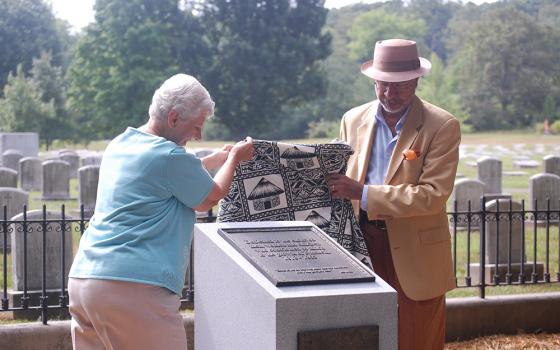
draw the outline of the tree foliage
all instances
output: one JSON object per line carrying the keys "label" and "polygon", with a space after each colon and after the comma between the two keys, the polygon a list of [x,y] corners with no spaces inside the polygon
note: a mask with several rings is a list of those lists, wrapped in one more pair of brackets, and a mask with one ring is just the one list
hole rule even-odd
{"label": "tree foliage", "polygon": [[471,27],[467,34],[462,31],[464,39],[462,47],[453,58],[454,68],[460,82],[458,90],[471,115],[470,121],[476,130],[487,129],[523,127],[531,124],[542,110],[545,97],[559,88],[553,84],[558,77],[559,70],[556,62],[559,50],[557,33],[548,30],[539,24],[529,15],[509,6],[496,6],[485,12]]}
{"label": "tree foliage", "polygon": [[82,125],[89,135],[82,137],[110,137],[123,130],[126,126],[143,124],[148,118],[147,111],[154,91],[164,79],[182,70],[195,74],[197,69],[188,65],[195,61],[189,57],[189,38],[198,36],[197,32],[188,32],[188,38],[182,30],[189,28],[184,22],[190,19],[179,7],[176,0],[97,0],[95,5],[96,15],[96,22],[88,28],[85,35],[79,43],[69,73],[69,107],[78,124]]}
{"label": "tree foliage", "polygon": [[405,38],[416,41],[422,45],[422,39],[425,35],[427,31],[426,23],[421,19],[395,13],[391,13],[382,9],[370,11],[360,15],[355,20],[349,34],[351,40],[348,46],[350,50],[351,58],[357,59],[361,62],[371,59],[375,43],[380,40],[395,38]]}
{"label": "tree foliage", "polygon": [[234,138],[240,138],[249,134],[264,135],[271,126],[276,124],[283,108],[294,106],[322,95],[325,88],[325,79],[319,62],[329,54],[330,36],[322,33],[327,11],[320,0],[209,0],[204,2],[203,18],[208,39],[211,44],[212,54],[208,57],[206,81],[217,103],[216,118],[229,129]]}
{"label": "tree foliage", "polygon": [[43,138],[51,132],[50,128],[55,127],[51,123],[55,118],[55,109],[53,100],[46,102],[42,101],[42,92],[32,79],[26,77],[21,64],[17,66],[16,75],[9,73],[7,83],[4,87],[4,97],[0,99],[0,122],[2,126],[2,131],[9,132],[37,132]]}
{"label": "tree foliage", "polygon": [[470,131],[470,127],[464,123],[469,116],[466,112],[461,100],[461,96],[457,93],[457,81],[448,69],[447,71],[443,63],[435,53],[431,53],[430,60],[432,64],[432,68],[429,74],[421,79],[416,93],[419,97],[450,112],[461,121],[461,126],[463,131]]}
{"label": "tree foliage", "polygon": [[28,72],[32,65],[32,59],[39,56],[42,51],[50,51],[53,56],[53,62],[58,66],[61,62],[61,44],[56,25],[55,19],[49,7],[41,0],[0,0],[0,48],[0,87],[3,87],[10,72],[15,72],[18,64],[22,65],[23,72]]}

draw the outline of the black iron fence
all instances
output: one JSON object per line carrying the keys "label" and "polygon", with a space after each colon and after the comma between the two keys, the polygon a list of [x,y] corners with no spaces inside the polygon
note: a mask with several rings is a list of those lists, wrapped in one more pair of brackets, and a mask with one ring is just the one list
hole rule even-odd
{"label": "black iron fence", "polygon": [[[477,287],[481,298],[485,298],[486,288],[490,286],[521,285],[551,283],[558,283],[560,279],[560,200],[553,202],[546,200],[544,204],[535,200],[530,209],[526,209],[525,201],[517,202],[510,199],[494,199],[482,197],[480,203],[467,202],[466,208],[459,210],[457,201],[453,203],[454,210],[449,213],[452,238],[454,269],[458,288]],[[478,204],[478,209],[472,210],[473,204]]]}
{"label": "black iron fence", "polygon": [[[555,283],[560,282],[560,203],[546,202],[542,210],[536,201],[530,209],[525,209],[525,202],[518,203],[510,200],[498,199],[494,206],[486,198],[482,198],[477,208],[470,201],[462,211],[456,202],[452,211],[448,213],[453,247],[454,269],[458,288],[478,287],[480,297],[484,299],[486,287],[505,285],[521,285]],[[55,315],[68,316],[67,272],[69,267],[68,253],[76,250],[79,239],[87,227],[89,219],[82,208],[76,213],[67,214],[63,205],[58,213],[48,211],[44,205],[42,211],[29,211],[24,207],[21,217],[8,218],[6,206],[0,224],[2,279],[2,303],[0,312],[22,313],[26,318],[39,316],[44,324]],[[185,277],[185,286],[181,300],[183,305],[192,306],[194,301],[194,276],[190,267]],[[211,211],[198,217],[197,222],[214,222],[215,218]]]}

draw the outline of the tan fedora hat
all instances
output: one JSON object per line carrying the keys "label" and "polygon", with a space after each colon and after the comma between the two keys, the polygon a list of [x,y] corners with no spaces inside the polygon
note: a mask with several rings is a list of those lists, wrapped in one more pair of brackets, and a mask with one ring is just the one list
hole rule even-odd
{"label": "tan fedora hat", "polygon": [[417,46],[415,41],[400,39],[389,39],[376,42],[374,51],[373,60],[364,63],[361,67],[361,72],[368,77],[378,80],[389,82],[398,82],[411,80],[422,76],[428,73],[431,68],[431,64],[427,59],[418,56]]}

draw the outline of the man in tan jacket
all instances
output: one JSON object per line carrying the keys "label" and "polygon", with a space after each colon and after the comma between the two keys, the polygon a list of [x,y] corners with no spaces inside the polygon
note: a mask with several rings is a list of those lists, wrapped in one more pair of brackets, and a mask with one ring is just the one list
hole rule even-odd
{"label": "man in tan jacket", "polygon": [[416,42],[399,39],[378,41],[375,47],[373,60],[362,64],[362,73],[374,80],[376,94],[378,99],[348,111],[342,118],[340,137],[351,145],[355,152],[349,161],[346,175],[333,175],[327,180],[333,197],[351,199],[360,222],[375,272],[397,290],[399,311],[398,340],[400,349],[443,349],[445,334],[445,293],[456,287],[452,264],[450,235],[446,213],[446,202],[452,191],[459,157],[460,130],[459,123],[450,113],[418,98],[415,94],[419,78],[430,71],[430,61],[418,56]]}

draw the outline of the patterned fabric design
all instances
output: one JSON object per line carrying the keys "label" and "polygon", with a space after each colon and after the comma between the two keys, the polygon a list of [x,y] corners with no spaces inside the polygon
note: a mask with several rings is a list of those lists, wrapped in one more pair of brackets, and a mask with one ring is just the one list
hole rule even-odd
{"label": "patterned fabric design", "polygon": [[236,169],[234,180],[229,193],[220,203],[217,221],[222,222],[257,221],[288,221],[301,220],[310,221],[323,230],[366,265],[371,266],[361,230],[350,201],[331,198],[325,176],[329,173],[345,173],[348,159],[353,152],[350,146],[344,143],[312,144],[290,144],[260,140],[254,140],[255,156],[251,161],[241,163]]}

